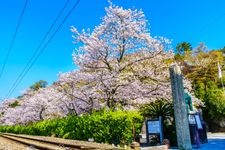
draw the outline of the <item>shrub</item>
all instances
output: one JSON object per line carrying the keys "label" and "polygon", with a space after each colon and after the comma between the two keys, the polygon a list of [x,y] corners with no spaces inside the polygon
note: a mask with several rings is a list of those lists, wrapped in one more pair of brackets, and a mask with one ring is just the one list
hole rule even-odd
{"label": "shrub", "polygon": [[140,133],[143,121],[143,118],[138,111],[125,111],[119,110],[115,111],[109,110],[101,110],[90,115],[88,114],[81,116],[70,116],[60,119],[46,120],[29,125],[25,126],[20,125],[12,126],[0,126],[0,132],[6,132],[20,134],[38,135],[45,136],[53,136],[71,139],[84,140],[88,140],[88,138],[94,138],[95,142],[100,142],[114,144],[130,144],[135,137]]}

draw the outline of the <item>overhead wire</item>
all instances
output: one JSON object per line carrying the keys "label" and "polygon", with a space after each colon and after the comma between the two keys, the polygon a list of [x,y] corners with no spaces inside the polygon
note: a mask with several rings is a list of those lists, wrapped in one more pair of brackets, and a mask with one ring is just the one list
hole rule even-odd
{"label": "overhead wire", "polygon": [[18,23],[16,27],[16,29],[13,35],[13,37],[9,48],[7,52],[5,60],[4,60],[2,68],[0,72],[0,78],[1,78],[4,72],[6,64],[7,64],[10,54],[12,50],[12,48],[14,44],[18,31],[22,21],[22,19],[24,15],[26,8],[27,8],[28,0],[26,0],[23,7],[21,14],[19,18]]}
{"label": "overhead wire", "polygon": [[80,0],[77,0],[76,3],[74,3],[73,7],[72,7],[62,21],[50,37],[47,41],[45,45],[42,48],[37,54],[34,59],[26,70],[24,70],[20,77],[21,78],[17,78],[17,82],[13,84],[15,86],[12,86],[12,87],[8,93],[6,97],[10,97],[15,90],[22,81],[27,74],[33,66],[40,56],[42,54],[49,44],[53,39],[62,26],[72,13],[77,6],[79,4]]}
{"label": "overhead wire", "polygon": [[26,64],[26,65],[21,72],[14,82],[12,86],[7,95],[10,93],[11,93],[11,92],[19,81],[20,79],[29,67],[29,66],[32,62],[35,57],[39,51],[41,47],[47,38],[49,34],[52,30],[55,25],[61,16],[65,9],[68,5],[70,1],[71,0],[67,0],[63,7],[58,14],[50,26],[46,33],[43,37],[41,41],[37,47],[27,63]]}

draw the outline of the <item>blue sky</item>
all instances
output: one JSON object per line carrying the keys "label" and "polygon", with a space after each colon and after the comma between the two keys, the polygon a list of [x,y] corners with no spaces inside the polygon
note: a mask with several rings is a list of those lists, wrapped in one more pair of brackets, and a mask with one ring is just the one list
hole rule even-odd
{"label": "blue sky", "polygon": [[[110,0],[115,4],[127,8],[142,9],[150,23],[151,36],[163,36],[173,40],[173,47],[179,42],[186,41],[191,43],[194,48],[201,42],[204,42],[210,50],[225,47],[225,28],[224,30],[225,22],[225,0],[175,0],[171,1],[165,0]],[[45,80],[51,83],[57,79],[57,74],[60,72],[64,72],[72,70],[76,68],[72,61],[72,53],[76,46],[72,42],[72,34],[70,31],[70,26],[75,26],[78,30],[90,28],[91,29],[100,23],[105,13],[105,8],[109,5],[107,0],[81,0],[72,14],[66,21],[62,27],[37,61],[11,96],[11,97],[20,95],[22,91],[40,79]],[[0,99],[5,98],[10,89],[18,76],[23,69],[52,23],[55,18],[67,0],[29,0],[27,7],[6,66],[1,78],[0,79]],[[25,0],[0,0],[0,69],[1,69],[14,34],[18,20],[22,10]],[[62,17],[59,21],[63,20],[62,19],[76,1],[77,0],[71,0]]]}

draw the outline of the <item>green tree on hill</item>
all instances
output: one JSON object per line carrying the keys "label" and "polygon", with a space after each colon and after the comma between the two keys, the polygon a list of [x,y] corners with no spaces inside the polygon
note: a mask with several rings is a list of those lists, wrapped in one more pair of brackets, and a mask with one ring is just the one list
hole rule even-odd
{"label": "green tree on hill", "polygon": [[46,87],[48,83],[46,82],[48,81],[40,80],[39,81],[30,86],[30,89],[37,91],[38,90],[41,88],[42,88]]}

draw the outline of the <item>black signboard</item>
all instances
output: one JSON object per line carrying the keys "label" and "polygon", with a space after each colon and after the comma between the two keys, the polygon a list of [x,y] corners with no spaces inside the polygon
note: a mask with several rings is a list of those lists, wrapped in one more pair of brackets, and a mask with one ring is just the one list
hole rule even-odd
{"label": "black signboard", "polygon": [[160,141],[162,144],[163,137],[163,133],[162,118],[160,117],[157,119],[147,119],[146,122],[146,136],[148,144],[149,142],[149,135],[159,135],[160,137]]}

